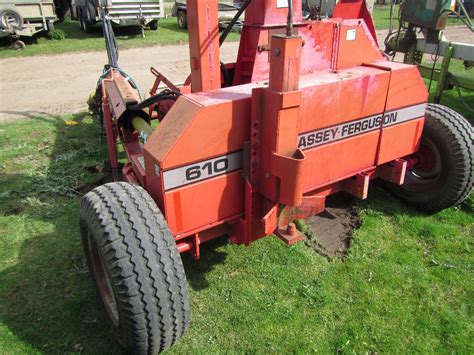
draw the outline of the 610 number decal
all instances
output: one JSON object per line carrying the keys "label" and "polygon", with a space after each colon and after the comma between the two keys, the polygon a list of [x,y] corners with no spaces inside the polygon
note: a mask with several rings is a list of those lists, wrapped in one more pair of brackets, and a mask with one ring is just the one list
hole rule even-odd
{"label": "610 number decal", "polygon": [[212,162],[210,161],[201,166],[202,165],[196,165],[191,167],[186,170],[186,180],[191,181],[196,180],[201,178],[203,172],[209,176],[221,173],[226,172],[229,166],[229,161],[227,157],[219,159]]}
{"label": "610 number decal", "polygon": [[200,181],[235,171],[242,168],[242,152],[237,152],[199,162],[166,171],[163,174],[165,190],[168,190]]}

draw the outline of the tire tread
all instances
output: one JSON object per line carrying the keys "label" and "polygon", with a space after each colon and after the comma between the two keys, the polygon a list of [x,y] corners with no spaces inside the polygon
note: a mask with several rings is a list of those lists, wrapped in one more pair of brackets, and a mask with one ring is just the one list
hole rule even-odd
{"label": "tire tread", "polygon": [[99,248],[103,254],[103,259],[110,277],[119,308],[120,324],[116,334],[122,344],[129,350],[135,353],[147,354],[161,352],[171,347],[184,333],[188,326],[189,312],[189,303],[184,269],[173,237],[169,231],[165,220],[155,203],[143,188],[125,183],[111,183],[96,188],[83,197],[81,204],[81,231],[89,227]]}

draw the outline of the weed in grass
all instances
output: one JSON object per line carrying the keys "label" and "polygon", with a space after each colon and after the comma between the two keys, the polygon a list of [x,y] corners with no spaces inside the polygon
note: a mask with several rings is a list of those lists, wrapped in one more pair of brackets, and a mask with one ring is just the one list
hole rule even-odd
{"label": "weed in grass", "polygon": [[60,29],[56,29],[48,33],[48,38],[52,40],[62,40],[66,38],[67,36],[66,32]]}

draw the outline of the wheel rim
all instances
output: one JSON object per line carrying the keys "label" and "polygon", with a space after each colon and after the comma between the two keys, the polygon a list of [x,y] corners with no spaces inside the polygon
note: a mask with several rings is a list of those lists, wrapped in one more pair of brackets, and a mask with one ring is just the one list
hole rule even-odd
{"label": "wheel rim", "polygon": [[178,23],[180,28],[183,28],[184,26],[184,21],[183,14],[181,11],[178,15]]}
{"label": "wheel rim", "polygon": [[413,157],[418,161],[408,172],[411,178],[416,180],[416,184],[413,185],[413,188],[418,185],[424,185],[433,183],[437,181],[441,175],[442,171],[441,156],[439,151],[434,143],[429,139],[425,137],[422,141],[418,152]]}
{"label": "wheel rim", "polygon": [[97,246],[90,233],[88,231],[87,238],[87,246],[86,250],[88,254],[92,273],[98,289],[100,297],[104,306],[108,318],[115,328],[119,326],[119,317],[117,304],[110,279],[106,271],[105,265],[99,252]]}
{"label": "wheel rim", "polygon": [[17,13],[15,11],[7,10],[2,15],[3,18],[2,21],[5,27],[6,28],[21,29],[22,25],[23,27],[23,22],[21,16]]}

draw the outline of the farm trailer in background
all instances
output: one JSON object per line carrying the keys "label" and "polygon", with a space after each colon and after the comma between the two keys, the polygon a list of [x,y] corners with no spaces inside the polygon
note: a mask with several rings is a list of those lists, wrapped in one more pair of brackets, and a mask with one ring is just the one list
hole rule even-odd
{"label": "farm trailer in background", "polygon": [[16,49],[24,49],[25,43],[20,40],[20,36],[31,37],[43,31],[51,31],[55,28],[53,24],[56,19],[54,1],[36,0],[17,0],[15,1],[0,1],[0,37],[10,37],[13,41],[12,47]]}
{"label": "farm trailer in background", "polygon": [[79,20],[79,24],[82,30],[86,32],[90,32],[95,24],[103,19],[106,14],[114,25],[125,26],[133,26],[148,27],[153,30],[157,30],[159,19],[164,17],[164,9],[163,0],[73,0],[72,6],[75,17]]}

